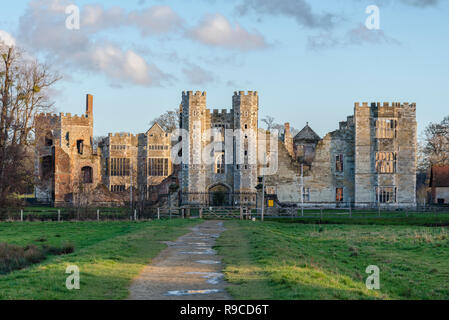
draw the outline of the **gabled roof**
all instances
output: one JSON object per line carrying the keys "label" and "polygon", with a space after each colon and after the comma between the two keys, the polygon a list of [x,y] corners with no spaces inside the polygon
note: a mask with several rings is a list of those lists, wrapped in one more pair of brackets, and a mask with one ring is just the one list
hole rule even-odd
{"label": "gabled roof", "polygon": [[148,136],[148,133],[166,133],[164,129],[156,122],[146,133]]}
{"label": "gabled roof", "polygon": [[449,187],[449,165],[441,165],[439,166],[433,166],[431,171],[430,186],[431,187]]}
{"label": "gabled roof", "polygon": [[318,141],[322,139],[309,127],[308,122],[305,127],[294,137],[294,141]]}

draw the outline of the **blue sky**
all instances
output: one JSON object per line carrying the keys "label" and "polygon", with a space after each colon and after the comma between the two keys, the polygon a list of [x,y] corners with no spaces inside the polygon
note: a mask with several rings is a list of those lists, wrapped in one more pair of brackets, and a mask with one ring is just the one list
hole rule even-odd
{"label": "blue sky", "polygon": [[[165,111],[179,106],[182,90],[207,90],[209,108],[230,108],[233,91],[240,90],[258,90],[260,97],[260,118],[270,114],[280,123],[289,121],[293,127],[300,129],[308,122],[320,136],[339,127],[337,123],[353,113],[354,102],[416,102],[420,133],[429,122],[439,121],[449,114],[449,60],[449,2],[440,0],[319,0],[253,0],[111,1],[19,0],[2,7],[0,14],[0,36],[7,34],[29,53],[50,64],[64,76],[53,91],[57,112],[83,113],[86,93],[94,94],[95,135],[105,135],[109,132],[145,132],[151,120]],[[81,10],[81,30],[66,30],[64,7],[75,3]],[[366,6],[375,4],[380,8],[380,30],[369,30],[365,28]]]}

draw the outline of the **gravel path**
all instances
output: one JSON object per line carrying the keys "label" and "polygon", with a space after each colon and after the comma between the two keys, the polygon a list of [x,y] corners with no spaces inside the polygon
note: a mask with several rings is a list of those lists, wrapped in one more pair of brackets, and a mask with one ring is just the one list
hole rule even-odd
{"label": "gravel path", "polygon": [[226,283],[223,278],[221,260],[212,248],[220,234],[224,230],[222,221],[208,221],[192,228],[192,232],[179,238],[174,242],[165,242],[169,246],[159,254],[143,271],[133,282],[130,288],[129,300],[224,300],[231,299],[225,290]]}

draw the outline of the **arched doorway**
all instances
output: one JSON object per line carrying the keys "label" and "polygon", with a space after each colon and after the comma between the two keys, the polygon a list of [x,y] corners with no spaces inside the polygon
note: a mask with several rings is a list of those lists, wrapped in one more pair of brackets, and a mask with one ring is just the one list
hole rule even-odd
{"label": "arched doorway", "polygon": [[216,184],[209,188],[208,193],[209,191],[209,205],[216,207],[229,206],[231,206],[231,191],[229,187],[223,184]]}

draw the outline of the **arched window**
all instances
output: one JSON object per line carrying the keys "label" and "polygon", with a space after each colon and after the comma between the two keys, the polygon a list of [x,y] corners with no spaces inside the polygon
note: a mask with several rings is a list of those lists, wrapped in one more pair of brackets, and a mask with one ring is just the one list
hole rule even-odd
{"label": "arched window", "polygon": [[81,178],[83,182],[84,183],[93,183],[93,171],[91,167],[85,166],[87,167],[83,167],[81,171]]}
{"label": "arched window", "polygon": [[224,174],[225,172],[225,157],[224,152],[216,157],[215,169],[215,173],[220,174]]}

